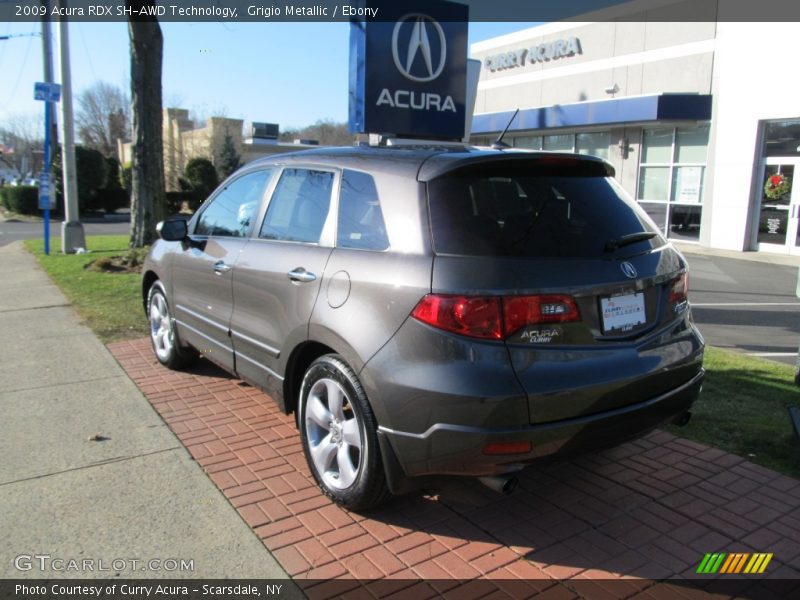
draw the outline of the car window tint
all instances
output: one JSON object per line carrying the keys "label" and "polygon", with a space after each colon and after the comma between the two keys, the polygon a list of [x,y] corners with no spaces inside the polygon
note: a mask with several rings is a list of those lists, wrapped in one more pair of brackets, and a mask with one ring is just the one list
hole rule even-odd
{"label": "car window tint", "polygon": [[245,175],[231,182],[215,197],[211,201],[201,214],[195,229],[195,235],[246,237],[249,233],[252,221],[263,195],[264,189],[273,170],[267,169]]}
{"label": "car window tint", "polygon": [[337,247],[382,251],[387,249],[389,245],[384,221],[376,187],[373,177],[365,173],[355,171],[345,170],[343,173],[340,193],[337,238]]}
{"label": "car window tint", "polygon": [[333,185],[334,172],[292,168],[284,170],[272,196],[260,234],[261,238],[279,240],[318,243],[329,210],[331,193]]}
{"label": "car window tint", "polygon": [[664,242],[657,229],[643,211],[606,177],[564,172],[548,173],[545,168],[537,173],[531,169],[505,168],[500,165],[491,168],[446,175],[429,183],[429,202],[434,249],[437,253],[478,256],[556,257],[589,257],[604,256],[608,243],[630,234],[649,231],[656,234],[653,238],[636,242],[643,247],[655,247]]}

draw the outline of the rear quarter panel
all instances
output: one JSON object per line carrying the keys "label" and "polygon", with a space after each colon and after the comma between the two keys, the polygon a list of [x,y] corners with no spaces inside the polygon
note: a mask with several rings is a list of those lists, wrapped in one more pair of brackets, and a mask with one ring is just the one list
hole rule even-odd
{"label": "rear quarter panel", "polygon": [[[341,353],[356,372],[360,373],[366,363],[394,336],[421,298],[430,292],[433,259],[430,248],[424,186],[409,178],[407,173],[396,173],[385,163],[382,170],[366,169],[374,178],[389,242],[389,249],[384,251],[361,250],[337,247],[333,250],[325,269],[325,277],[309,325],[309,340],[322,343]],[[378,389],[367,390],[379,423],[384,416]]]}

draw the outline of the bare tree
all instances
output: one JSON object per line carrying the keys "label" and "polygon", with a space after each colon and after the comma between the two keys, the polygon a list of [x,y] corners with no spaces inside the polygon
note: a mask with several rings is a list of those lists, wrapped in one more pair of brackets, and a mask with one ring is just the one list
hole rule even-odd
{"label": "bare tree", "polygon": [[[162,85],[163,36],[156,17],[140,17],[129,19],[129,31],[131,54],[131,85],[133,145],[132,158],[132,190],[130,247],[136,248],[152,243],[155,238],[155,224],[163,216],[165,208],[165,193],[162,136]],[[125,4],[138,12],[144,7],[154,7],[154,0],[135,1],[129,0]]]}
{"label": "bare tree", "polygon": [[322,146],[348,146],[353,144],[355,140],[355,136],[349,132],[346,123],[336,123],[330,120],[318,120],[315,124],[298,129],[289,129],[280,134],[281,141],[291,141],[295,139],[308,139],[317,140]]}
{"label": "bare tree", "polygon": [[106,157],[117,156],[117,139],[127,141],[130,137],[130,101],[124,90],[107,82],[99,81],[79,94],[77,101],[78,107],[76,118],[80,137],[85,145],[98,150]]}
{"label": "bare tree", "polygon": [[42,168],[42,156],[44,141],[44,135],[41,116],[34,114],[17,114],[10,117],[0,124],[0,150],[3,154],[3,162],[9,165],[23,176],[34,173]]}

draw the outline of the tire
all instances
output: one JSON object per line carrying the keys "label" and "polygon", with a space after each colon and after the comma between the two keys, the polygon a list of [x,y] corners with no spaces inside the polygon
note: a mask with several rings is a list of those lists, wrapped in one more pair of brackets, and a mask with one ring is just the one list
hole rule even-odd
{"label": "tire", "polygon": [[175,370],[183,369],[193,363],[197,357],[197,352],[190,348],[182,347],[174,323],[165,291],[160,281],[156,281],[149,290],[147,303],[150,328],[150,337],[154,352],[158,361],[169,368]]}
{"label": "tire", "polygon": [[374,507],[383,502],[390,496],[386,483],[377,436],[375,419],[362,386],[352,369],[336,354],[321,356],[309,366],[302,381],[298,406],[298,423],[304,452],[310,469],[322,491],[336,503],[351,510],[362,510]]}

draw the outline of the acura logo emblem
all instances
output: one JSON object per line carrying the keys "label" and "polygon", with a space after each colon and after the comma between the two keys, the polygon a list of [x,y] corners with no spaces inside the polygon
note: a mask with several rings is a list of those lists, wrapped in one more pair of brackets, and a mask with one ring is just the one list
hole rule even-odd
{"label": "acura logo emblem", "polygon": [[395,66],[406,79],[418,82],[427,82],[436,79],[443,71],[446,59],[446,41],[443,29],[439,23],[427,15],[417,13],[413,13],[405,16],[395,24],[392,37],[392,53]]}
{"label": "acura logo emblem", "polygon": [[630,262],[624,261],[626,262],[621,263],[620,267],[622,271],[627,277],[632,279],[636,278],[638,274],[636,269]]}

